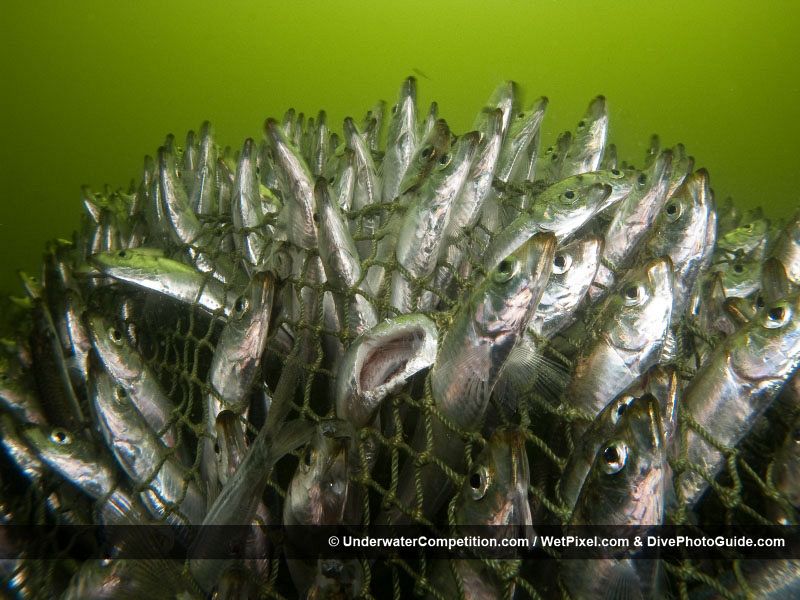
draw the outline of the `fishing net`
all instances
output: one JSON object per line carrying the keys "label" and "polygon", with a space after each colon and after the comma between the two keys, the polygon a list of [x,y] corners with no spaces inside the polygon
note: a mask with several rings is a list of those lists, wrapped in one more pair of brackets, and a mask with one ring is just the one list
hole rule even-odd
{"label": "fishing net", "polygon": [[[185,476],[205,490],[199,464],[205,435],[204,398],[211,392],[207,373],[223,326],[222,314],[105,278],[95,277],[81,284],[87,305],[117,323],[154,372],[174,405],[168,426],[175,426],[180,445],[196,449]],[[275,303],[291,291],[300,304],[296,320],[276,312],[258,380],[252,391],[250,416],[241,418],[251,440],[265,422],[265,388],[273,393],[290,364],[300,368],[288,418],[317,422],[334,416],[332,353],[348,347],[354,341],[345,322],[338,332],[325,322],[323,304],[326,293],[367,294],[362,289],[343,292],[311,275],[317,253],[283,242],[272,250],[289,256],[292,266],[280,274]],[[53,535],[16,540],[20,560],[7,562],[3,574],[6,586],[30,597],[50,597],[65,586],[87,555],[86,548],[58,534],[57,523],[91,523],[94,504],[51,472],[44,472],[39,486],[22,476],[10,460],[3,461],[1,501],[6,522],[52,526]],[[373,523],[381,511],[394,507],[414,521],[445,532],[453,525],[452,500],[435,516],[423,514],[421,497],[415,504],[403,504],[397,493],[402,465],[413,463],[418,484],[425,463],[435,460],[430,434],[422,450],[411,445],[414,428],[421,422],[429,433],[435,420],[444,420],[433,400],[427,371],[384,401],[380,428],[368,427],[356,433],[355,461],[361,461],[377,441],[377,460],[373,468],[351,469],[351,486],[363,493],[363,524]],[[695,511],[682,506],[668,517],[674,523],[770,524],[765,507],[768,502],[786,502],[770,481],[771,458],[797,413],[797,408],[779,398],[742,447],[719,447],[726,455],[725,474],[713,480],[711,492]],[[519,394],[519,410],[513,414],[488,406],[502,423],[523,428],[531,474],[530,497],[535,523],[566,524],[571,511],[558,496],[555,485],[574,446],[569,425],[582,417],[534,374]],[[444,335],[462,304],[484,275],[482,255],[493,234],[479,223],[458,242],[466,257],[457,269],[442,261],[432,276],[419,280],[404,272],[417,299],[431,292],[441,300],[436,309],[425,313]],[[432,564],[421,550],[418,559],[399,558],[359,561],[363,575],[362,596],[378,598],[441,595],[431,583]],[[406,210],[399,202],[390,202],[346,213],[355,224],[354,241],[372,246],[361,267],[364,277],[375,266],[385,269],[384,284],[372,300],[381,320],[395,314],[388,295],[393,274],[401,269],[392,252],[388,259],[379,256],[379,239],[389,233],[390,216]],[[495,572],[509,596],[538,598],[567,597],[567,593],[555,575],[558,553],[551,550],[552,560],[484,560],[485,567]],[[696,561],[667,560],[668,593],[685,599],[698,586],[709,586],[725,597],[736,597],[729,584],[731,576],[747,590],[738,561]],[[269,478],[265,499],[274,520],[279,522],[286,489],[302,453],[301,449],[280,459]],[[269,570],[258,581],[262,598],[289,598],[297,595],[279,549],[272,549]],[[464,443],[466,470],[455,470],[446,465],[439,472],[459,489],[478,451],[488,442],[480,433],[455,430]],[[548,360],[568,370],[577,348],[569,333],[538,342]],[[494,192],[500,210],[519,211],[536,193],[535,185],[503,186],[499,181]],[[136,192],[95,194],[93,202],[107,210],[127,210]],[[242,278],[249,279],[244,258],[230,245],[193,249],[232,260]],[[152,232],[143,244],[161,246],[167,255],[182,260],[190,250]],[[29,325],[26,309],[18,309],[23,317],[6,335],[5,353],[14,353],[17,339],[25,339]],[[236,233],[229,216],[203,216],[204,225],[222,232]],[[680,453],[670,460],[674,478],[695,467]],[[690,381],[697,367],[691,359],[676,365],[683,381]],[[443,269],[453,272],[447,293],[436,287],[435,276]],[[78,268],[86,231],[75,239],[72,254]],[[680,430],[691,428],[707,436],[686,414],[680,414]],[[147,490],[148,483],[131,488],[134,493]],[[84,414],[91,414],[86,397],[82,398]],[[317,302],[316,308],[303,305],[309,297]],[[706,336],[707,344],[719,343],[718,338]],[[40,560],[44,555],[62,557],[58,560]],[[267,225],[277,225],[272,215],[267,217]]]}

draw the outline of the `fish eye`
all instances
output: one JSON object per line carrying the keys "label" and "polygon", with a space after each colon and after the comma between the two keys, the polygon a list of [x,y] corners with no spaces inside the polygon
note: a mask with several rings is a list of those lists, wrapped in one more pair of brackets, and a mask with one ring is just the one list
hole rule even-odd
{"label": "fish eye", "polygon": [[234,306],[234,311],[240,315],[244,313],[249,308],[249,303],[246,297],[241,296],[236,299]]}
{"label": "fish eye", "polygon": [[511,279],[518,269],[518,262],[515,257],[508,257],[499,263],[494,274],[494,279],[496,282],[503,283]]}
{"label": "fish eye", "polygon": [[626,287],[623,291],[623,298],[626,306],[630,306],[637,305],[643,300],[645,295],[643,288],[639,285],[632,284]]}
{"label": "fish eye", "polygon": [[336,176],[334,175],[332,175],[328,180],[329,184],[334,184],[336,180]]}
{"label": "fish eye", "polygon": [[551,156],[551,160],[554,161],[558,160],[558,154],[554,152],[553,152]]}
{"label": "fish eye", "polygon": [[314,212],[312,215],[312,220],[316,223],[318,224],[320,220],[319,214],[318,212]]}
{"label": "fish eye", "polygon": [[579,130],[580,129],[584,128],[586,124],[584,120],[580,120],[578,124],[577,126]]}
{"label": "fish eye", "polygon": [[50,439],[55,443],[61,445],[66,445],[71,443],[71,437],[68,432],[62,429],[55,429],[51,432]]}
{"label": "fish eye", "polygon": [[764,324],[766,328],[777,328],[781,327],[787,323],[791,316],[791,312],[787,306],[782,305],[771,306],[767,312]]}
{"label": "fish eye", "polygon": [[681,212],[681,206],[679,202],[675,201],[666,204],[665,211],[670,221],[674,221],[680,216]]}
{"label": "fish eye", "polygon": [[645,173],[640,173],[637,179],[638,184],[641,186],[645,185],[647,181],[647,177]]}
{"label": "fish eye", "polygon": [[561,274],[567,271],[571,267],[572,261],[572,257],[568,254],[557,254],[554,258],[552,272],[556,274]]}
{"label": "fish eye", "polygon": [[753,223],[748,223],[744,228],[745,230],[750,231],[753,229]]}
{"label": "fish eye", "polygon": [[546,149],[545,154],[550,154],[554,152],[554,148],[555,147],[551,146]]}
{"label": "fish eye", "polygon": [[743,266],[740,264],[735,264],[733,267],[733,271],[738,274],[742,273],[744,270]]}
{"label": "fish eye", "polygon": [[438,162],[440,166],[440,168],[446,167],[451,161],[451,156],[448,152],[448,154],[443,154],[443,155],[439,157]]}
{"label": "fish eye", "polygon": [[121,258],[125,258],[127,257],[127,253],[126,250],[121,250],[116,254]]}
{"label": "fish eye", "polygon": [[120,330],[115,327],[111,327],[108,332],[110,340],[116,345],[123,345],[123,336]]}
{"label": "fish eye", "polygon": [[487,492],[490,480],[488,471],[485,466],[480,466],[471,473],[468,481],[471,495],[474,500],[479,500],[483,498]]}
{"label": "fish eye", "polygon": [[755,305],[757,309],[761,309],[765,306],[765,302],[762,296],[758,295],[755,301]]}
{"label": "fish eye", "polygon": [[433,146],[429,145],[422,149],[421,153],[421,157],[425,159],[429,158],[433,153]]}
{"label": "fish eye", "polygon": [[622,172],[618,169],[615,168],[610,170],[610,172],[613,177],[618,178],[623,176]]}
{"label": "fish eye", "polygon": [[628,454],[628,449],[626,444],[621,441],[615,441],[607,444],[603,449],[601,455],[601,468],[607,474],[611,475],[620,472],[625,466]]}
{"label": "fish eye", "polygon": [[125,400],[126,398],[126,393],[125,389],[121,386],[116,386],[114,393],[116,399],[121,402]]}
{"label": "fish eye", "polygon": [[523,119],[525,115],[525,113],[523,112],[519,112],[517,116],[518,119]]}
{"label": "fish eye", "polygon": [[571,201],[575,199],[576,195],[574,191],[572,190],[569,190],[565,191],[564,196],[566,199]]}

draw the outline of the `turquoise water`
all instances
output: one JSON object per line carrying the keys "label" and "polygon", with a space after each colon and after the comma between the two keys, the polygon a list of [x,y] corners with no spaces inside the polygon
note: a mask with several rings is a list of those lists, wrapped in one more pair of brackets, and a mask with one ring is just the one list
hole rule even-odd
{"label": "turquoise water", "polygon": [[496,84],[505,78],[519,81],[530,100],[546,94],[551,100],[544,126],[546,142],[578,120],[590,98],[601,92],[609,98],[612,139],[620,146],[620,156],[639,163],[650,134],[658,131],[667,145],[683,141],[700,166],[708,167],[718,196],[732,195],[743,206],[763,205],[768,215],[778,218],[798,203],[796,146],[800,136],[800,35],[800,5],[792,2],[642,2],[557,1],[470,2],[138,2],[131,8],[105,2],[37,3],[5,2],[0,27],[0,129],[4,138],[0,150],[0,293],[19,293],[15,269],[37,270],[44,242],[51,237],[67,237],[80,221],[79,186],[125,186],[140,175],[143,154],[152,154],[169,131],[180,137],[207,118],[214,122],[220,142],[238,146],[246,136],[259,136],[265,116],[281,116],[290,105],[309,114],[325,107],[333,124],[348,115],[361,116],[379,97],[392,102],[404,76],[418,76],[421,105],[436,98],[442,114],[456,130],[464,130]]}

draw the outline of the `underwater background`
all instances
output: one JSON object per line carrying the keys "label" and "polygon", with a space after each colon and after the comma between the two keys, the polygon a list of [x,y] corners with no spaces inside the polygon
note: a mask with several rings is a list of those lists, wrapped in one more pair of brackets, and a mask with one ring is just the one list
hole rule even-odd
{"label": "underwater background", "polygon": [[783,218],[798,202],[798,141],[800,137],[800,6],[797,2],[689,1],[650,2],[622,1],[255,2],[145,1],[128,4],[96,1],[50,2],[4,2],[0,22],[0,295],[20,293],[16,269],[37,272],[46,239],[69,236],[80,222],[80,185],[123,187],[140,178],[143,155],[152,154],[170,131],[180,139],[207,118],[214,124],[220,143],[238,146],[246,136],[259,137],[266,116],[281,117],[288,107],[311,114],[324,107],[334,129],[347,114],[360,118],[378,98],[393,102],[402,79],[411,74],[418,78],[420,107],[435,98],[454,131],[465,132],[495,86],[505,78],[518,81],[530,101],[543,94],[551,100],[542,129],[546,144],[580,117],[588,101],[600,92],[608,98],[611,122],[610,140],[618,145],[620,158],[640,164],[651,133],[659,133],[665,147],[682,141],[700,166],[708,167],[717,199],[732,195],[740,207],[763,206],[768,217]]}

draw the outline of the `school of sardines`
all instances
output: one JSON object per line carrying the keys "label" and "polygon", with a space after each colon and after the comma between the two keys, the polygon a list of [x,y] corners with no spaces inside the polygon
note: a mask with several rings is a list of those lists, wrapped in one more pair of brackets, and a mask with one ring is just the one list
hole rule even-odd
{"label": "school of sardines", "polygon": [[[574,130],[562,133],[550,148],[539,142],[547,98],[521,109],[518,88],[508,81],[497,88],[467,134],[454,134],[432,104],[427,114],[417,113],[415,78],[407,78],[392,109],[378,102],[360,123],[347,117],[339,134],[330,129],[324,111],[309,119],[291,109],[281,121],[267,118],[262,141],[247,139],[238,154],[218,146],[208,122],[181,145],[170,135],[129,192],[83,193],[83,231],[48,245],[41,280],[24,274],[23,320],[3,346],[0,376],[3,522],[205,525],[270,524],[300,525],[433,523],[455,533],[461,525],[506,525],[525,533],[543,524],[798,523],[800,468],[800,212],[781,224],[714,199],[707,176],[680,144],[664,149],[655,135],[641,164],[617,163],[604,96],[595,97]],[[382,565],[380,561],[282,557],[280,548],[255,535],[259,559],[163,561],[119,559],[49,562],[28,557],[23,539],[16,559],[1,561],[5,588],[20,597],[109,598],[279,597],[332,598],[418,594],[434,598],[562,597],[635,599],[671,596],[788,598],[800,593],[800,566],[795,560],[745,563],[746,589],[727,563],[668,573],[668,565],[627,555],[597,560],[505,564],[465,559]]]}

